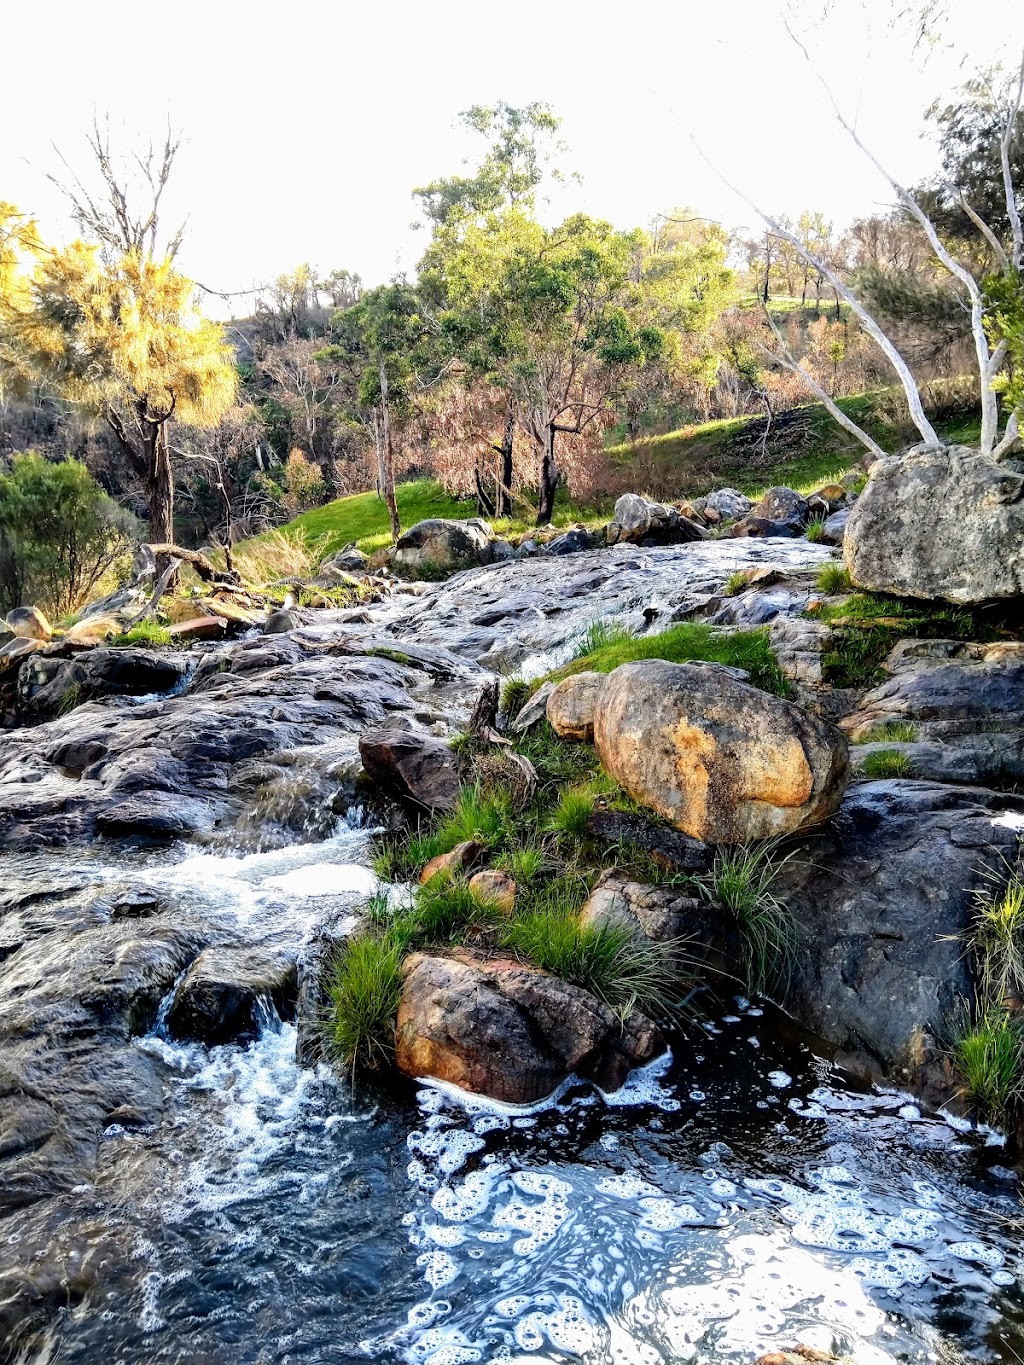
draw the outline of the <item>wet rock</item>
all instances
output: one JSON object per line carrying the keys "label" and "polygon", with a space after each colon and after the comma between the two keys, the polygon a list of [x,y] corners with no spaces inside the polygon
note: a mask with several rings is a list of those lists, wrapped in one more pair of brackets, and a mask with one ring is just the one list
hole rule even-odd
{"label": "wet rock", "polygon": [[626,543],[660,545],[707,539],[709,533],[696,522],[684,517],[673,507],[660,504],[635,494],[624,494],[616,501],[612,522],[607,527],[606,537],[609,544]]}
{"label": "wet rock", "polygon": [[429,519],[416,524],[400,536],[396,543],[394,554],[395,563],[406,568],[420,568],[453,569],[489,563],[492,557],[493,532],[488,524],[480,519],[461,520]]}
{"label": "wet rock", "polygon": [[591,534],[584,528],[573,528],[555,537],[542,547],[541,553],[546,556],[559,556],[576,554],[591,549],[594,543]]}
{"label": "wet rock", "polygon": [[272,1011],[285,1020],[294,1017],[297,986],[296,960],[291,952],[270,947],[216,947],[207,949],[198,956],[176,988],[167,1016],[167,1026],[173,1037],[213,1044],[253,1038]]}
{"label": "wet rock", "polygon": [[498,538],[492,544],[492,562],[502,562],[515,559],[516,555],[515,547],[508,541],[504,539]]}
{"label": "wet rock", "polygon": [[594,734],[594,715],[597,701],[608,675],[594,672],[584,672],[569,676],[553,688],[547,699],[546,708],[547,719],[559,737],[584,742],[592,742]]}
{"label": "wet rock", "polygon": [[769,489],[752,509],[753,515],[769,522],[784,523],[800,530],[808,519],[808,504],[805,498],[794,490],[783,486],[776,486]]}
{"label": "wet rock", "polygon": [[801,527],[795,522],[769,520],[754,513],[751,513],[730,527],[730,535],[737,538],[764,537],[777,537],[790,538],[800,534]]}
{"label": "wet rock", "polygon": [[359,753],[365,769],[372,778],[388,785],[400,794],[431,810],[452,808],[458,797],[460,781],[458,760],[446,743],[430,736],[410,731],[376,729],[364,733],[359,740]]}
{"label": "wet rock", "polygon": [[516,882],[505,873],[494,869],[484,869],[470,878],[469,889],[482,901],[495,906],[504,913],[511,913],[514,907],[517,891]]}
{"label": "wet rock", "polygon": [[961,446],[933,448],[918,445],[903,455],[881,459],[872,466],[870,480],[850,514],[844,541],[844,560],[855,585],[872,591],[965,604],[1024,596],[1024,474]]}
{"label": "wet rock", "polygon": [[174,624],[169,627],[169,632],[172,637],[185,641],[194,640],[210,640],[223,638],[228,628],[228,622],[221,617],[206,615]]}
{"label": "wet rock", "polygon": [[971,985],[962,939],[973,915],[972,892],[983,885],[995,886],[1016,846],[1016,830],[998,822],[1002,812],[1024,810],[1024,801],[987,791],[926,782],[889,780],[852,785],[836,820],[803,845],[772,888],[797,919],[800,942],[786,1003],[802,1022],[840,1050],[844,1062],[869,1075],[908,1084],[941,1102],[953,1091],[944,1061],[950,1019],[962,998],[970,997]]}
{"label": "wet rock", "polygon": [[449,957],[415,954],[406,961],[396,1031],[396,1062],[401,1071],[412,1077],[432,1076],[505,1102],[530,1103],[545,1097],[573,1072],[593,1079],[605,1089],[617,1089],[633,1066],[649,1060],[665,1047],[658,1029],[634,1010],[624,1024],[587,992],[538,970],[508,961],[485,962],[465,954]]}
{"label": "wet rock", "polygon": [[7,613],[6,620],[7,629],[17,638],[37,640],[47,642],[52,638],[53,633],[51,625],[43,612],[38,607],[31,606],[16,608]]}
{"label": "wet rock", "polygon": [[269,613],[263,628],[263,633],[269,635],[288,633],[298,628],[298,623],[291,611],[284,609],[276,609]]}
{"label": "wet rock", "polygon": [[472,840],[459,843],[449,852],[430,859],[420,872],[419,881],[423,885],[437,876],[450,877],[466,870],[479,858],[483,851],[483,846],[477,842]]}
{"label": "wet rock", "polygon": [[179,685],[187,674],[190,664],[189,655],[160,653],[138,648],[114,649],[96,648],[68,658],[50,655],[33,657],[22,669],[19,676],[19,702],[22,709],[36,717],[51,716],[87,701],[93,701],[106,696],[137,696],[166,692]]}
{"label": "wet rock", "polygon": [[368,557],[353,544],[348,546],[323,560],[319,567],[319,574],[329,574],[333,572],[350,573],[357,573],[366,572],[368,565]]}
{"label": "wet rock", "polygon": [[673,873],[706,871],[713,862],[714,850],[711,846],[656,821],[633,813],[614,811],[595,810],[588,819],[588,831],[594,838],[605,841],[611,847],[624,844],[650,854],[659,866]]}
{"label": "wet rock", "polygon": [[707,899],[686,894],[677,887],[653,886],[635,881],[612,870],[601,875],[581,913],[581,922],[596,927],[610,927],[625,930],[661,944],[677,944],[691,958],[699,954],[704,962],[714,970],[735,970],[739,957],[739,942],[733,917]]}
{"label": "wet rock", "polygon": [[605,770],[633,796],[691,836],[709,843],[736,843],[790,832],[829,818],[838,807],[848,774],[847,744],[841,733],[788,701],[760,692],[712,665],[675,665],[652,660],[624,665],[610,674],[598,700],[594,720],[595,746]]}
{"label": "wet rock", "polygon": [[705,506],[716,512],[720,518],[730,520],[737,520],[747,515],[751,509],[752,503],[748,497],[738,490],[727,487],[713,491],[705,500]]}

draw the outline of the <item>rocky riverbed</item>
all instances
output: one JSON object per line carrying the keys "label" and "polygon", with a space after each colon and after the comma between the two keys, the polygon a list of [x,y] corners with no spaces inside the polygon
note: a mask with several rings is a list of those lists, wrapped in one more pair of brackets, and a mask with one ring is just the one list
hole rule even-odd
{"label": "rocky riverbed", "polygon": [[[994,859],[1014,853],[1024,802],[1009,791],[1022,735],[1016,651],[958,646],[902,651],[885,684],[842,703],[812,691],[824,639],[803,614],[828,547],[766,537],[604,550],[491,564],[353,612],[317,612],[291,632],[181,650],[157,696],[142,667],[128,696],[119,659],[97,663],[90,701],[0,742],[0,838],[5,874],[0,900],[0,1332],[11,1360],[349,1360],[465,1361],[518,1352],[558,1359],[744,1358],[797,1338],[867,1360],[931,1358],[945,1332],[982,1357],[1016,1326],[1015,1181],[985,1133],[970,1135],[894,1092],[870,1092],[854,1074],[948,1101],[941,1020],[968,984],[960,945],[975,888]],[[800,700],[856,735],[879,717],[913,719],[915,777],[852,783],[837,814],[785,876],[804,947],[784,1000],[814,1032],[805,1036],[747,1001],[726,1004],[614,1097],[570,1081],[539,1111],[468,1101],[442,1088],[353,1090],[327,1068],[299,1070],[294,1057],[315,1001],[319,932],[346,933],[374,888],[367,833],[393,819],[389,799],[359,778],[358,737],[384,725],[446,738],[460,731],[494,670],[534,677],[566,659],[594,620],[651,633],[692,617],[768,626]],[[773,571],[736,597],[723,594],[726,578],[743,569]]]}

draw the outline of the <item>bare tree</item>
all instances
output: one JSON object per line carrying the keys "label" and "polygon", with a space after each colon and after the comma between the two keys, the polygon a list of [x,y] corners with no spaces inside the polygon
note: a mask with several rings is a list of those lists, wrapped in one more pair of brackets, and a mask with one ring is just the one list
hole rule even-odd
{"label": "bare tree", "polygon": [[[181,144],[181,135],[168,125],[162,148],[150,141],[144,150],[127,157],[112,151],[108,115],[102,124],[95,115],[92,130],[86,136],[102,185],[102,194],[94,194],[73,169],[65,156],[55,148],[70,177],[67,182],[55,176],[48,177],[70,203],[74,221],[86,236],[97,240],[107,254],[116,258],[135,250],[143,258],[157,258],[161,201]],[[159,256],[175,259],[183,240],[186,226],[183,222],[171,234]]]}

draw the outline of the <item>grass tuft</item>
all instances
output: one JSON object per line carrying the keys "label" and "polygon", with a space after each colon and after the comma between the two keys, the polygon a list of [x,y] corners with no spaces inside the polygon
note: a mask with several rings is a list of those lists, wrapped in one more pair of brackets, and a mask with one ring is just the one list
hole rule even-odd
{"label": "grass tuft", "polygon": [[144,620],[116,639],[112,643],[119,647],[124,646],[165,646],[171,643],[172,637],[168,628],[153,620]]}
{"label": "grass tuft", "polygon": [[348,941],[333,964],[329,990],[333,1008],[327,1026],[328,1048],[341,1063],[352,1070],[365,1069],[373,1070],[390,1061],[394,1048],[394,1024],[401,992],[401,966],[404,944],[390,933],[380,937],[361,935]]}
{"label": "grass tuft", "polygon": [[1004,1121],[1010,1111],[1020,1099],[1024,1082],[1024,1037],[1020,1023],[1005,1011],[992,1009],[972,1021],[967,1013],[953,1043],[953,1061],[961,1080],[963,1096],[982,1117],[997,1122]]}
{"label": "grass tuft", "polygon": [[748,571],[738,570],[730,574],[724,585],[723,592],[725,596],[733,597],[741,593],[749,586]]}
{"label": "grass tuft", "polygon": [[574,656],[576,658],[584,658],[606,649],[636,639],[636,634],[634,630],[620,623],[597,619],[591,622],[584,633]]}
{"label": "grass tuft", "polygon": [[506,680],[502,688],[500,699],[500,709],[503,714],[510,719],[516,717],[526,704],[532,694],[531,684],[519,677],[513,677]]}
{"label": "grass tuft", "polygon": [[881,742],[906,743],[912,743],[916,741],[918,736],[918,727],[915,722],[903,720],[890,720],[872,729],[863,739],[858,742],[863,744]]}
{"label": "grass tuft", "polygon": [[796,942],[796,925],[792,914],[773,892],[772,887],[792,855],[777,857],[778,839],[771,839],[744,846],[724,846],[717,851],[711,873],[697,881],[707,895],[721,904],[734,915],[740,933],[746,986],[751,992],[764,991],[785,978],[791,964]]}
{"label": "grass tuft", "polygon": [[549,819],[548,829],[570,840],[578,841],[586,837],[588,821],[594,809],[597,794],[591,784],[568,787],[560,793],[557,804]]}
{"label": "grass tuft", "polygon": [[884,749],[865,755],[862,764],[862,770],[865,776],[872,779],[904,778],[912,775],[912,762],[910,756],[901,750],[893,749]]}
{"label": "grass tuft", "polygon": [[819,543],[823,538],[826,518],[819,514],[812,517],[809,521],[806,527],[805,532],[806,539],[812,543]]}
{"label": "grass tuft", "polygon": [[819,592],[827,596],[836,595],[849,591],[852,586],[849,574],[845,567],[836,561],[821,566],[816,577],[816,587]]}

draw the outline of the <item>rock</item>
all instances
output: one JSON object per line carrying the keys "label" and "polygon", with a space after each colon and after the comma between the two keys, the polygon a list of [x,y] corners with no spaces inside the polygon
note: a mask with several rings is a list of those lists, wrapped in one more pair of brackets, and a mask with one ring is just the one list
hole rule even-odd
{"label": "rock", "polygon": [[249,627],[258,624],[262,621],[262,614],[250,608],[243,607],[233,602],[214,599],[205,599],[200,604],[206,613],[222,618],[230,625]]}
{"label": "rock", "polygon": [[916,781],[890,780],[851,785],[838,818],[803,845],[772,888],[796,918],[801,942],[785,1003],[806,1026],[841,1050],[840,1060],[870,1076],[922,1089],[937,1103],[948,1099],[953,1088],[944,1063],[949,1021],[962,999],[971,997],[969,969],[961,937],[974,915],[972,892],[985,884],[995,889],[1016,849],[1017,831],[997,821],[1004,811],[1021,811],[1024,801],[989,791]]}
{"label": "rock", "polygon": [[801,528],[797,522],[773,521],[752,513],[730,527],[730,535],[736,538],[769,536],[776,537],[794,537],[800,533]]}
{"label": "rock", "polygon": [[514,907],[517,890],[515,881],[506,874],[498,870],[488,869],[476,873],[469,881],[469,888],[479,900],[495,906],[504,913],[511,913]]}
{"label": "rock", "polygon": [[18,607],[7,613],[6,620],[7,629],[17,638],[30,639],[46,642],[52,638],[53,630],[44,613],[38,607]]}
{"label": "rock", "polygon": [[28,637],[14,637],[5,644],[0,650],[0,670],[16,665],[20,660],[44,647],[44,641]]}
{"label": "rock", "polygon": [[842,508],[828,515],[822,526],[821,539],[824,543],[834,545],[842,545],[850,515],[850,508]]}
{"label": "rock", "polygon": [[849,515],[844,542],[845,563],[854,585],[872,591],[969,605],[1024,595],[1024,475],[963,446],[939,447],[916,446],[903,455],[881,459],[871,467],[869,482]]}
{"label": "rock", "polygon": [[547,719],[556,733],[562,738],[591,742],[594,734],[594,712],[598,697],[607,678],[606,674],[587,671],[572,675],[556,685],[547,697],[546,710]]}
{"label": "rock", "polygon": [[705,899],[687,895],[675,887],[645,885],[608,870],[601,876],[580,914],[581,922],[597,927],[612,927],[629,930],[658,943],[686,942],[688,946],[726,935],[726,925],[721,907],[713,906]]}
{"label": "rock", "polygon": [[516,550],[509,541],[500,538],[494,540],[492,544],[492,562],[503,562],[515,559],[516,555]]}
{"label": "rock", "polygon": [[276,609],[268,613],[263,630],[264,634],[270,635],[287,633],[298,628],[298,623],[290,611],[283,609]]}
{"label": "rock", "polygon": [[705,506],[714,510],[722,519],[735,520],[745,517],[752,507],[752,501],[741,492],[733,488],[727,487],[713,491],[706,499]]}
{"label": "rock", "polygon": [[456,803],[459,791],[459,762],[446,743],[434,737],[416,732],[387,729],[376,729],[364,733],[359,739],[359,752],[364,768],[371,777],[390,786],[400,794],[431,810],[449,809]]}
{"label": "rock", "polygon": [[429,519],[416,524],[397,539],[394,555],[395,563],[407,568],[457,569],[491,562],[493,533],[489,525],[480,519],[463,520]]}
{"label": "rock", "polygon": [[796,529],[802,528],[808,517],[808,504],[806,499],[794,490],[783,486],[769,488],[752,510],[754,515],[768,521],[790,524]]}
{"label": "rock", "polygon": [[62,638],[65,643],[88,647],[100,645],[110,638],[123,634],[124,624],[119,617],[107,615],[96,615],[77,622],[64,633]]}
{"label": "rock", "polygon": [[167,1026],[173,1037],[213,1044],[253,1038],[271,1010],[286,1020],[294,1017],[297,979],[295,958],[290,952],[269,948],[215,947],[207,949],[199,955],[175,989],[167,1017]]}
{"label": "rock", "polygon": [[323,560],[319,567],[319,574],[330,574],[334,572],[349,573],[359,573],[367,571],[369,560],[365,554],[353,544],[348,546]]}
{"label": "rock", "polygon": [[676,508],[656,503],[635,494],[624,494],[616,501],[612,522],[607,527],[606,536],[608,544],[626,543],[641,544],[671,544],[707,539],[709,534],[705,528],[685,517],[681,517]]}
{"label": "rock", "polygon": [[420,884],[425,884],[437,876],[451,877],[469,868],[483,852],[483,846],[475,841],[464,841],[455,846],[450,852],[438,855],[429,861],[420,872],[419,879]]}
{"label": "rock", "polygon": [[594,711],[594,743],[605,770],[633,796],[694,838],[710,843],[737,843],[786,833],[823,821],[837,810],[849,772],[847,744],[837,729],[809,715],[791,702],[769,695],[736,680],[714,665],[677,665],[651,660],[621,666],[609,674]]}
{"label": "rock", "polygon": [[572,528],[550,540],[542,549],[541,554],[548,556],[556,556],[576,554],[591,549],[593,545],[593,538],[585,528]]}
{"label": "rock", "polygon": [[769,631],[771,646],[780,670],[789,680],[808,687],[820,687],[823,680],[822,656],[830,647],[832,633],[828,625],[822,622],[798,617],[777,615],[770,623]]}
{"label": "rock", "polygon": [[540,547],[537,541],[532,538],[528,538],[520,543],[516,551],[516,556],[521,559],[534,557],[539,554]]}
{"label": "rock", "polygon": [[808,500],[814,499],[828,505],[830,511],[833,511],[843,503],[847,496],[847,490],[842,483],[832,482],[823,486],[810,495]]}
{"label": "rock", "polygon": [[547,702],[556,685],[550,681],[543,684],[524,705],[509,724],[509,730],[513,733],[522,734],[546,717]]}
{"label": "rock", "polygon": [[625,844],[649,853],[658,865],[671,872],[702,872],[710,868],[714,857],[714,849],[706,844],[658,822],[633,813],[595,810],[588,819],[588,832],[597,839],[604,840],[610,847]]}
{"label": "rock", "polygon": [[223,638],[229,622],[217,616],[204,616],[171,625],[169,629],[170,635],[176,639],[189,640],[206,640]]}
{"label": "rock", "polygon": [[35,657],[23,667],[19,676],[19,707],[24,713],[37,717],[56,715],[83,703],[108,696],[142,696],[167,692],[180,684],[188,672],[190,661],[188,655],[156,652],[134,648],[96,648],[69,658],[51,655]]}
{"label": "rock", "polygon": [[532,1103],[546,1096],[573,1072],[596,1081],[605,1089],[617,1089],[633,1066],[652,1059],[665,1045],[658,1029],[635,1011],[623,1023],[586,991],[531,967],[508,961],[485,962],[464,953],[449,958],[415,953],[404,964],[404,981],[396,1028],[396,1063],[402,1072],[413,1077],[431,1076],[508,1103]]}

